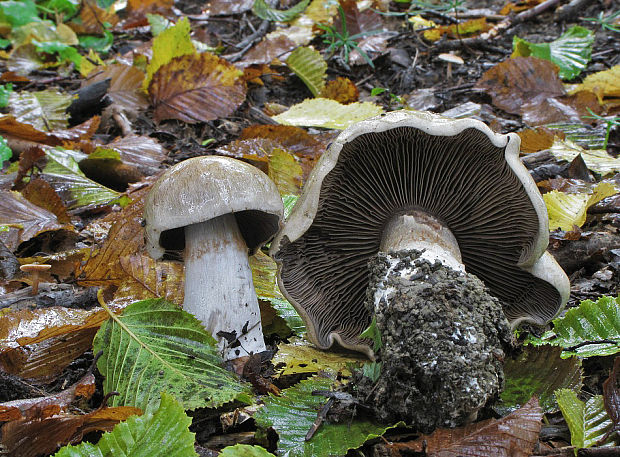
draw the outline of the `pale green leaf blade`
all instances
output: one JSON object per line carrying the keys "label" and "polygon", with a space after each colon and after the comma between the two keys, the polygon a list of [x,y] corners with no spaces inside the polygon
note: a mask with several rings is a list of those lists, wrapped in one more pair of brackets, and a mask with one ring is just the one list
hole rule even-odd
{"label": "pale green leaf blade", "polygon": [[267,451],[267,450],[260,446],[254,446],[242,444],[235,444],[237,445],[227,447],[221,450],[219,457],[276,457],[271,453]]}
{"label": "pale green leaf blade", "polygon": [[67,128],[68,124],[68,116],[66,112],[74,97],[73,95],[63,94],[54,90],[45,90],[38,92],[13,92],[9,98],[9,106],[11,112],[19,122],[25,123],[29,124],[42,131],[47,132],[57,129]]}
{"label": "pale green leaf blade", "polygon": [[580,153],[589,170],[591,170],[603,176],[615,173],[620,172],[620,158],[611,156],[604,149],[596,149],[586,150],[569,140],[562,140],[556,139],[549,151],[556,158],[570,162]]}
{"label": "pale green leaf blade", "polygon": [[282,198],[284,206],[284,210],[285,218],[288,218],[288,216],[295,205],[299,197],[298,195],[282,195]]}
{"label": "pale green leaf blade", "polygon": [[302,0],[292,7],[286,10],[278,10],[269,6],[264,0],[255,0],[254,4],[252,8],[254,14],[262,19],[279,22],[287,22],[293,20],[303,12],[311,1],[309,0]]}
{"label": "pale green leaf blade", "polygon": [[173,304],[160,299],[137,301],[124,309],[122,316],[113,316],[98,331],[93,344],[95,353],[104,351],[97,365],[100,372],[105,376],[104,393],[116,391],[121,394],[110,399],[111,406],[132,405],[144,410],[159,401],[158,392],[167,391],[180,401],[185,409],[193,409],[199,407],[216,407],[236,399],[247,401],[246,388],[235,376],[221,367],[223,363],[218,353],[213,339],[196,318]]}
{"label": "pale green leaf blade", "polygon": [[559,75],[561,79],[571,80],[582,72],[587,66],[591,58],[592,48],[594,41],[594,33],[583,27],[577,26],[573,26],[557,39],[548,43],[532,43],[515,36],[513,42],[514,55],[526,56],[530,56],[551,61],[559,67]]}
{"label": "pale green leaf blade", "polygon": [[566,193],[555,190],[542,195],[548,211],[550,229],[554,230],[558,228],[568,231],[573,229],[573,226],[581,227],[586,221],[587,209],[605,198],[616,194],[617,190],[613,184],[609,182],[601,182],[592,189],[592,193]]}
{"label": "pale green leaf blade", "polygon": [[265,406],[254,415],[258,427],[263,428],[272,427],[279,434],[278,449],[278,454],[290,457],[324,457],[345,455],[349,449],[354,449],[360,446],[367,440],[381,436],[390,426],[378,425],[368,421],[357,421],[341,423],[323,423],[310,441],[305,441],[305,436],[314,422],[321,405],[326,401],[325,397],[311,395],[312,391],[319,390],[328,390],[332,385],[332,379],[317,377],[302,381],[297,385],[283,391],[281,397],[271,396],[265,400]]}
{"label": "pale green leaf blade", "polygon": [[329,128],[342,130],[357,122],[382,114],[384,110],[379,106],[370,102],[359,102],[343,105],[333,100],[321,98],[307,99],[284,112],[272,118],[281,124],[288,125]]}
{"label": "pale green leaf blade", "polygon": [[581,359],[574,357],[567,359],[560,359],[561,348],[549,346],[537,347],[527,346],[518,357],[509,359],[504,363],[505,385],[501,397],[502,402],[494,407],[502,416],[514,411],[526,403],[532,396],[536,396],[544,413],[557,410],[554,392],[559,389],[569,389],[575,392],[580,392],[582,384],[582,366]]}
{"label": "pale green leaf blade", "polygon": [[579,307],[570,309],[566,312],[564,316],[553,320],[553,330],[546,332],[541,338],[529,337],[525,343],[534,345],[549,344],[563,347],[562,359],[572,356],[586,357],[612,355],[620,352],[620,297],[615,298],[603,296],[595,302],[588,300],[582,301]]}
{"label": "pale green leaf blade", "polygon": [[603,397],[599,395],[591,398],[585,403],[577,398],[577,394],[571,390],[565,389],[560,389],[555,393],[558,404],[571,433],[571,444],[577,448],[587,448],[597,444],[611,428],[613,424],[606,412],[604,406]]}
{"label": "pale green leaf blade", "polygon": [[67,446],[59,450],[54,457],[132,457],[137,456],[162,457],[193,457],[197,456],[194,448],[195,434],[188,430],[192,420],[186,414],[181,404],[172,396],[163,391],[158,409],[153,413],[147,412],[142,416],[132,416],[127,421],[119,423],[112,431],[103,434],[97,445],[86,442],[76,446]]}
{"label": "pale green leaf blade", "polygon": [[310,47],[299,47],[292,52],[286,61],[287,66],[302,80],[315,97],[322,91],[325,86],[325,81],[327,68],[327,64],[321,55],[320,52]]}
{"label": "pale green leaf blade", "polygon": [[110,204],[119,199],[121,194],[91,180],[82,173],[76,160],[87,156],[83,154],[61,149],[46,149],[47,163],[43,169],[43,176],[55,189],[64,200],[69,210],[84,209]]}

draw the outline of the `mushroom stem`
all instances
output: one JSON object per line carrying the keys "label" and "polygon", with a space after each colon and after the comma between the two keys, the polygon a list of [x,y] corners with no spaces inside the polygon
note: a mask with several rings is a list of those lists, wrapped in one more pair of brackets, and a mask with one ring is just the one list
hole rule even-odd
{"label": "mushroom stem", "polygon": [[395,252],[407,250],[424,251],[421,258],[428,260],[432,263],[437,260],[457,271],[464,271],[460,250],[456,239],[450,230],[438,220],[421,210],[413,210],[405,214],[398,215],[388,222],[383,232],[380,250],[384,252]]}
{"label": "mushroom stem", "polygon": [[[218,341],[219,348],[223,350],[225,359],[229,360],[242,356],[266,350],[260,318],[260,311],[254,288],[251,269],[248,260],[248,249],[233,214],[228,214],[197,224],[193,224],[185,227],[185,290],[184,309],[198,318]],[[228,339],[217,332],[227,332]],[[228,342],[238,337],[238,344]]]}

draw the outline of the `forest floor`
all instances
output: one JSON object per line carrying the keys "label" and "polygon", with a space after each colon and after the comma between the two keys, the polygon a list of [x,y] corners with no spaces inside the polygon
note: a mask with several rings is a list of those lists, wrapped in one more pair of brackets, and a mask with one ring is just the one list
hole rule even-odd
{"label": "forest floor", "polygon": [[[147,411],[144,419],[172,431],[177,426],[156,413],[161,391],[172,392],[193,435],[173,431],[176,454],[162,447],[149,455],[217,455],[225,447],[245,443],[253,448],[228,448],[222,455],[354,456],[620,455],[620,364],[614,354],[620,351],[620,174],[620,27],[618,5],[610,0],[538,1],[340,1],[314,0],[294,17],[295,1],[266,2],[211,0],[205,4],[183,0],[129,0],[125,6],[103,1],[19,0],[0,3],[0,128],[3,171],[0,178],[0,454],[19,457],[53,455],[66,444],[97,443],[104,432],[121,435],[115,424],[123,420],[137,437],[143,432],[129,416]],[[480,119],[497,133],[517,132],[522,140],[521,157],[549,207],[551,253],[571,280],[570,298],[555,327],[522,326],[517,333],[518,344],[505,358],[506,390],[500,403],[482,410],[476,422],[447,433],[425,436],[401,423],[379,424],[371,417],[347,415],[343,400],[329,411],[313,392],[347,384],[351,366],[369,362],[351,352],[324,353],[305,341],[303,323],[275,286],[276,267],[263,248],[251,261],[269,353],[241,360],[200,386],[196,363],[182,362],[178,377],[161,368],[143,376],[166,379],[145,393],[127,374],[150,365],[140,352],[142,346],[157,359],[166,357],[127,321],[115,320],[129,304],[154,297],[183,304],[183,265],[178,251],[157,263],[146,254],[142,213],[146,193],[161,172],[188,158],[215,154],[241,159],[265,171],[275,183],[289,211],[319,157],[345,126],[376,113],[401,110],[430,111],[447,117]],[[206,333],[203,340],[179,343],[189,360],[224,366]],[[303,104],[315,97],[337,101],[338,113]],[[127,444],[126,453],[103,451],[101,455],[147,455]],[[37,274],[19,268],[30,263],[52,266]],[[314,439],[303,440],[313,423],[318,426]],[[123,335],[130,335],[138,346],[122,346]],[[294,116],[288,108],[301,104],[303,116]],[[83,446],[70,455],[96,455]],[[170,324],[170,333],[182,339],[178,324]],[[300,49],[308,50],[299,61],[289,58]],[[246,382],[242,390],[233,370]]]}

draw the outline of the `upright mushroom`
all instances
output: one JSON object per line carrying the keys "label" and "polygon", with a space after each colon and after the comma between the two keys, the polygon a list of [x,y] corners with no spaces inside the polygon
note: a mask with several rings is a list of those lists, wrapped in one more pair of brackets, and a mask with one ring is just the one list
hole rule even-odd
{"label": "upright mushroom", "polygon": [[167,170],[153,186],[146,198],[144,213],[147,251],[154,258],[159,260],[167,250],[184,250],[185,272],[185,288],[184,309],[195,315],[216,338],[227,359],[265,350],[259,308],[252,280],[252,274],[248,261],[248,253],[252,254],[278,231],[283,212],[283,205],[275,184],[261,171],[247,163],[224,157],[206,156],[186,160]]}
{"label": "upright mushroom", "polygon": [[323,350],[335,343],[374,356],[368,341],[359,336],[375,316],[384,344],[378,355],[383,365],[379,386],[371,388],[378,415],[384,419],[404,419],[427,430],[439,425],[453,426],[472,418],[478,409],[502,388],[502,345],[510,336],[499,302],[512,327],[523,321],[543,325],[556,315],[569,297],[568,277],[545,250],[548,243],[548,221],[544,202],[525,167],[519,162],[519,137],[514,134],[502,135],[492,132],[484,123],[470,119],[450,119],[426,113],[397,111],[361,122],[343,131],[318,162],[287,222],[272,244],[271,254],[280,265],[278,285],[306,321],[309,339]]}

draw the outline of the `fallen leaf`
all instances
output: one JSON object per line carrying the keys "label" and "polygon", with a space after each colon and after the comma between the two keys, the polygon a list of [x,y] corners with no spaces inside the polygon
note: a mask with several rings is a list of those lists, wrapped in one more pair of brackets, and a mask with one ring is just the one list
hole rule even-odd
{"label": "fallen leaf", "polygon": [[58,393],[45,396],[11,401],[0,404],[0,422],[6,422],[21,419],[27,419],[31,420],[36,419],[40,420],[65,411],[78,396],[87,399],[91,398],[95,391],[95,376],[89,372],[74,384]]}
{"label": "fallen leaf", "polygon": [[103,24],[108,23],[112,29],[120,20],[112,8],[105,9],[98,6],[97,2],[93,0],[84,0],[81,5],[79,16],[79,21],[74,20],[68,24],[77,34],[90,34],[99,35],[103,34],[106,29]]}
{"label": "fallen leaf", "polygon": [[616,431],[620,430],[620,387],[618,377],[620,373],[620,356],[617,356],[614,360],[613,368],[607,380],[603,382],[603,397],[604,405],[608,415],[611,419],[613,424],[612,431]]}
{"label": "fallen leaf", "polygon": [[334,80],[328,81],[326,85],[318,96],[334,100],[342,104],[349,104],[355,102],[359,99],[359,91],[355,84],[348,78],[342,77],[338,77]]}
{"label": "fallen leaf", "polygon": [[537,443],[542,424],[542,411],[535,396],[518,410],[501,419],[491,419],[454,429],[439,429],[430,435],[423,435],[411,443],[395,443],[387,446],[394,450],[401,449],[416,452],[424,452],[429,457],[457,457],[465,455],[469,457],[529,457]]}
{"label": "fallen leaf", "polygon": [[437,41],[444,35],[448,35],[451,38],[458,38],[471,37],[483,32],[490,30],[491,26],[486,22],[486,18],[482,17],[483,18],[472,19],[462,23],[436,27],[432,29],[424,31],[423,34],[424,38],[432,42]]}
{"label": "fallen leaf", "polygon": [[62,140],[51,133],[42,131],[29,124],[18,121],[14,116],[8,115],[0,117],[0,134],[6,139],[12,149],[18,149],[20,152],[26,149],[26,147],[20,147],[15,144],[18,142],[26,142],[29,148],[38,143],[53,146],[61,145]]}
{"label": "fallen leaf", "polygon": [[615,173],[620,172],[620,159],[609,155],[604,149],[588,150],[584,149],[573,142],[569,140],[561,140],[556,138],[553,144],[549,150],[555,158],[571,162],[576,156],[580,154],[589,169],[603,176],[606,176]]}
{"label": "fallen leaf", "polygon": [[555,139],[556,133],[550,129],[545,127],[537,127],[535,128],[529,128],[517,132],[521,140],[521,145],[520,149],[521,153],[526,154],[532,153],[548,149],[552,146]]}
{"label": "fallen leaf", "polygon": [[319,52],[310,47],[299,47],[292,52],[286,60],[287,66],[300,78],[315,97],[325,88],[325,80],[327,68],[327,63]]}
{"label": "fallen leaf", "polygon": [[267,36],[250,50],[245,56],[242,65],[263,64],[269,64],[276,59],[285,59],[289,53],[297,47],[297,44],[284,35],[277,35],[279,36],[271,37]]}
{"label": "fallen leaf", "polygon": [[620,65],[616,65],[609,69],[588,75],[581,84],[576,85],[569,93],[572,94],[582,91],[589,91],[596,94],[601,104],[611,102],[611,99],[615,99],[620,98]]}
{"label": "fallen leaf", "polygon": [[518,57],[513,59],[508,59],[487,70],[476,84],[476,88],[483,89],[491,95],[493,104],[504,111],[515,114],[521,114],[524,105],[529,104],[532,108],[549,98],[565,95],[566,92],[557,74],[557,68],[552,62],[532,57]]}
{"label": "fallen leaf", "polygon": [[204,8],[205,15],[210,16],[223,16],[240,14],[251,10],[254,0],[208,0]]}
{"label": "fallen leaf", "polygon": [[32,203],[55,214],[59,222],[63,224],[71,224],[71,219],[67,212],[67,209],[63,202],[51,185],[45,181],[39,178],[31,179],[21,192],[24,197]]}
{"label": "fallen leaf", "polygon": [[103,224],[112,223],[105,241],[101,247],[88,259],[80,272],[79,284],[85,286],[101,286],[114,285],[119,286],[127,274],[121,265],[120,259],[140,251],[144,245],[144,235],[141,223],[144,203],[143,199],[149,187],[129,195],[133,202],[119,212],[109,214],[98,223]]}
{"label": "fallen leaf", "polygon": [[63,224],[59,222],[55,214],[31,203],[19,193],[14,191],[0,191],[0,225],[11,226],[19,229],[19,241],[20,243],[28,240],[43,232],[64,229],[69,230],[73,230],[72,226]]}
{"label": "fallen leaf", "polygon": [[51,131],[55,129],[64,128],[68,125],[68,116],[66,111],[74,97],[73,95],[65,94],[52,89],[36,92],[26,92],[12,93],[9,99],[9,106],[13,115],[17,121],[29,124],[42,131]]}
{"label": "fallen leaf", "polygon": [[293,106],[283,113],[272,117],[275,121],[285,125],[306,126],[329,128],[342,130],[359,121],[381,114],[384,110],[379,106],[370,102],[360,102],[344,105],[332,100],[320,98],[307,99],[300,103]]}
{"label": "fallen leaf", "polygon": [[119,423],[133,416],[142,414],[142,410],[132,407],[125,406],[112,408],[103,408],[84,415],[60,414],[41,420],[31,420],[23,419],[7,423],[2,426],[2,443],[9,454],[14,457],[36,457],[40,455],[47,455],[55,451],[60,445],[80,441],[84,435],[94,431],[110,431]]}
{"label": "fallen leaf", "polygon": [[553,229],[572,230],[574,225],[580,227],[585,223],[587,209],[605,198],[618,192],[613,184],[609,183],[600,183],[594,188],[592,193],[569,194],[556,191],[552,191],[543,195],[549,217],[549,227]]}
{"label": "fallen leaf", "polygon": [[269,156],[268,169],[268,176],[276,185],[281,195],[299,195],[301,190],[303,170],[292,155],[282,148],[274,148]]}
{"label": "fallen leaf", "polygon": [[113,141],[105,145],[106,148],[110,148],[119,152],[121,160],[125,163],[136,167],[140,172],[146,176],[150,176],[159,172],[161,164],[166,158],[165,149],[154,139],[150,137],[134,135],[131,135],[117,138]]}
{"label": "fallen leaf", "polygon": [[203,53],[196,55],[186,55],[174,58],[168,63],[162,66],[155,74],[149,86],[148,90],[154,109],[154,118],[156,122],[166,119],[177,119],[189,123],[201,122],[228,116],[245,100],[246,92],[245,82],[239,77],[243,74],[227,61],[209,53]]}
{"label": "fallen leaf", "polygon": [[117,105],[133,110],[137,109],[143,109],[148,106],[148,102],[144,94],[141,89],[145,74],[138,67],[122,64],[113,64],[103,68],[95,68],[84,82],[81,87],[103,81],[110,78],[110,86],[107,92],[107,96]]}
{"label": "fallen leaf", "polygon": [[280,125],[253,125],[243,129],[240,135],[240,140],[248,140],[254,138],[261,138],[273,140],[298,157],[318,158],[322,153],[325,148],[324,144],[311,135],[305,130],[299,127]]}
{"label": "fallen leaf", "polygon": [[129,16],[128,21],[138,22],[141,19],[146,20],[146,14],[151,13],[166,14],[170,13],[174,5],[174,0],[127,0],[127,12]]}

